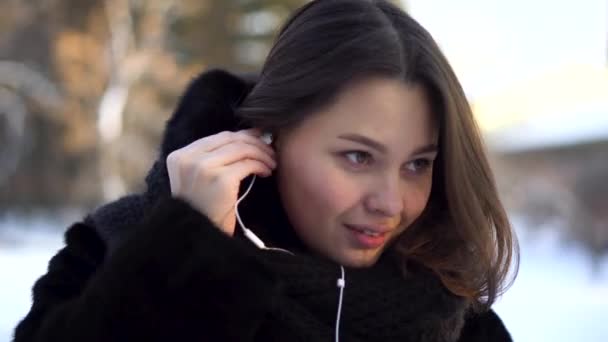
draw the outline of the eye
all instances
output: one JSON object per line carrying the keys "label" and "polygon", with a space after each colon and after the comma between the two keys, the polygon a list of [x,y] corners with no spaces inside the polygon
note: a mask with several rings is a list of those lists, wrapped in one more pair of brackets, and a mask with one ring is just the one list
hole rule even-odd
{"label": "eye", "polygon": [[432,165],[432,160],[423,158],[422,158],[411,161],[407,165],[407,169],[412,172],[417,173],[422,173]]}
{"label": "eye", "polygon": [[[363,151],[348,151],[342,154],[342,155],[348,158],[353,164],[360,165],[366,165],[370,163],[371,161],[371,154],[367,152]],[[349,158],[349,156],[353,156],[355,158]]]}

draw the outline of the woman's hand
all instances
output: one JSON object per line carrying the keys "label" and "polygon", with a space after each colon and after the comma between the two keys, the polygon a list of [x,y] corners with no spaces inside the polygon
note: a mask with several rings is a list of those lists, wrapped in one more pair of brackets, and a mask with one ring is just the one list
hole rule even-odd
{"label": "woman's hand", "polygon": [[240,183],[244,178],[251,174],[268,177],[276,166],[274,150],[260,139],[261,131],[255,128],[235,132],[225,131],[202,138],[184,147],[169,154],[167,158],[167,165],[172,195],[186,201],[200,212],[204,214],[227,234],[233,236],[235,228],[236,218],[234,208],[237,199]]}

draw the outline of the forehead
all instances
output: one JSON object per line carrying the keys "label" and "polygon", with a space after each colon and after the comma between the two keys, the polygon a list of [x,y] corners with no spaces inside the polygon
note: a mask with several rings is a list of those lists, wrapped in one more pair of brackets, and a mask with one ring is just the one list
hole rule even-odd
{"label": "forehead", "polygon": [[360,80],[349,85],[342,90],[331,104],[317,112],[303,123],[303,129],[317,135],[337,135],[348,132],[355,132],[368,135],[372,137],[380,137],[389,142],[404,143],[404,137],[408,137],[408,141],[418,141],[422,143],[428,143],[436,139],[437,128],[426,91],[423,86],[415,84],[408,84],[394,79],[377,77]]}

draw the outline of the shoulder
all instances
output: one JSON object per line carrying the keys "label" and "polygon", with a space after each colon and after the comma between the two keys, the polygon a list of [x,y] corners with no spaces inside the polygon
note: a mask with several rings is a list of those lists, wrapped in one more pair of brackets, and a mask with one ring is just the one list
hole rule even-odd
{"label": "shoulder", "polygon": [[462,330],[459,342],[487,341],[508,342],[512,341],[511,335],[500,318],[493,309],[483,312],[469,312],[466,317],[465,324]]}
{"label": "shoulder", "polygon": [[49,281],[55,285],[63,284],[68,286],[68,282],[60,282],[54,283],[52,279],[63,277],[68,274],[79,275],[70,279],[74,281],[82,281],[95,272],[98,267],[103,263],[106,254],[107,248],[106,244],[95,229],[90,223],[83,220],[71,224],[66,230],[64,234],[64,246],[54,254],[48,262],[47,273],[35,282],[34,291],[39,290],[43,292],[52,288],[46,285]]}
{"label": "shoulder", "polygon": [[113,252],[123,241],[127,235],[131,232],[133,227],[137,226],[143,219],[150,207],[149,200],[146,196],[138,194],[130,194],[108,203],[102,205],[87,215],[83,223],[96,233],[106,246],[109,254]]}
{"label": "shoulder", "polygon": [[14,329],[14,341],[30,341],[47,318],[51,316],[56,307],[81,293],[91,277],[99,268],[103,262],[106,251],[106,246],[93,227],[83,222],[77,222],[70,226],[64,234],[65,246],[56,253],[49,261],[46,273],[37,279],[32,288],[32,306],[27,314]]}

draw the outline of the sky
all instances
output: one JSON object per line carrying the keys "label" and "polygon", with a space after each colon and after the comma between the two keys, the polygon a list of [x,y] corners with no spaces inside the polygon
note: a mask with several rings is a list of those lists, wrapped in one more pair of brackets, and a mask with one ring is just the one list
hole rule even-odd
{"label": "sky", "polygon": [[431,33],[452,65],[471,103],[480,126],[488,138],[492,149],[513,151],[602,140],[608,140],[608,0],[457,0],[404,0],[405,7],[411,15]]}
{"label": "sky", "polygon": [[507,1],[489,0],[404,0],[408,12],[426,28],[437,41],[452,64],[467,94],[473,98],[496,92],[512,83],[552,70],[572,64],[584,64],[599,67],[608,66],[608,0],[511,0]]}

